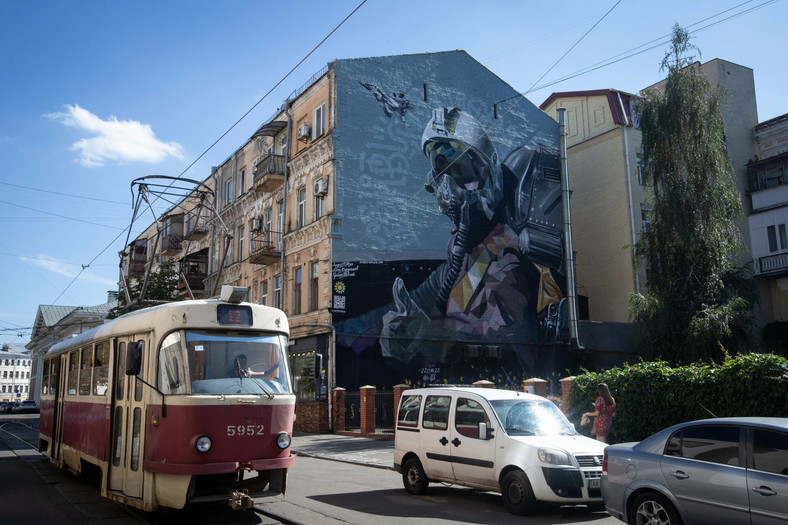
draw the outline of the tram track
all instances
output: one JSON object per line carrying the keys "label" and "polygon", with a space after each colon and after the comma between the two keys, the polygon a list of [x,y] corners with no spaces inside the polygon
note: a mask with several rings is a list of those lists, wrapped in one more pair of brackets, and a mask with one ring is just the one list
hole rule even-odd
{"label": "tram track", "polygon": [[[11,431],[6,428],[11,425],[19,425],[24,427],[28,430],[35,432],[37,436],[37,429],[30,426],[26,424],[16,421],[11,421],[0,424],[0,431],[10,436],[14,439],[21,442],[38,452],[38,443],[25,438],[18,435]],[[17,449],[10,448],[15,454]]]}

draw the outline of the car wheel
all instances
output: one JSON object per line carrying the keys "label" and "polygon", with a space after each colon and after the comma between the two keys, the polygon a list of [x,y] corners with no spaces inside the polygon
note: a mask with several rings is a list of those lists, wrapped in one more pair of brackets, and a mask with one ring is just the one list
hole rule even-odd
{"label": "car wheel", "polygon": [[637,497],[631,507],[629,523],[635,525],[681,525],[681,520],[674,506],[663,495],[653,492],[647,492]]}
{"label": "car wheel", "polygon": [[402,477],[405,490],[411,494],[426,494],[429,482],[421,464],[417,458],[410,458],[404,463],[402,471]]}
{"label": "car wheel", "polygon": [[517,515],[526,515],[532,511],[536,502],[531,485],[527,477],[522,471],[514,470],[505,475],[502,484],[502,495],[505,506],[510,513]]}

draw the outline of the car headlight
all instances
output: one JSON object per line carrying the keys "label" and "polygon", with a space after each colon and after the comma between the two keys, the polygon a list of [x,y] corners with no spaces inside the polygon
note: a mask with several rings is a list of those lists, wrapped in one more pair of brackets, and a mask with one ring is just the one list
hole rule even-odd
{"label": "car headlight", "polygon": [[276,441],[277,446],[282,449],[285,449],[289,447],[291,443],[291,439],[288,433],[282,432],[278,434]]}
{"label": "car headlight", "polygon": [[196,439],[195,444],[195,449],[199,452],[206,452],[210,449],[212,444],[211,440],[208,436],[202,435]]}
{"label": "car headlight", "polygon": [[540,460],[545,463],[557,465],[572,465],[571,459],[568,453],[560,449],[548,448],[540,448],[538,451],[538,455]]}

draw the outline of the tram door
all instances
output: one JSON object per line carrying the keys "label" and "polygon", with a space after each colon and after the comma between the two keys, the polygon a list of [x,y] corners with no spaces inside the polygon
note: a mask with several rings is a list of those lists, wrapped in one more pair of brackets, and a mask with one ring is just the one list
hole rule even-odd
{"label": "tram door", "polygon": [[54,403],[52,434],[51,458],[59,464],[61,460],[60,453],[62,434],[63,408],[63,398],[66,391],[66,373],[60,374],[61,370],[67,370],[69,354],[66,354],[48,361],[45,365],[50,367],[49,382],[49,386],[50,392],[54,391],[55,398]]}
{"label": "tram door", "polygon": [[[110,464],[109,490],[121,492],[127,497],[142,498],[143,462],[144,415],[143,384],[134,376],[127,376],[126,371],[130,364],[127,360],[127,351],[130,344],[138,343],[142,344],[142,355],[144,359],[147,342],[144,337],[118,338],[115,342],[115,370],[112,417],[112,440]],[[140,375],[144,375],[145,365],[143,360]]]}

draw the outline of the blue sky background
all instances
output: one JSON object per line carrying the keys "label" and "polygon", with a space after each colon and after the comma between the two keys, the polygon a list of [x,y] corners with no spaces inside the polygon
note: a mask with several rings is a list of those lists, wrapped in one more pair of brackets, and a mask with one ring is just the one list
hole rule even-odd
{"label": "blue sky background", "polygon": [[[431,5],[425,2],[368,0],[259,105],[253,107],[363,0],[305,1],[297,3],[253,1],[77,1],[0,1],[0,329],[0,342],[27,343],[39,304],[90,306],[105,303],[108,290],[117,290],[119,252],[123,247],[132,213],[131,180],[155,173],[203,180],[274,113],[284,99],[332,59],[463,49],[539,106],[552,92],[612,88],[634,93],[664,77],[658,68],[674,21],[691,30],[703,62],[719,57],[754,69],[760,122],[788,112],[783,93],[788,81],[783,39],[788,10],[785,1],[674,1],[624,0],[620,2],[464,1]],[[150,214],[134,224],[132,238],[153,221]],[[206,153],[207,149],[251,109],[250,113]],[[596,23],[594,29],[556,65],[563,55]]]}

